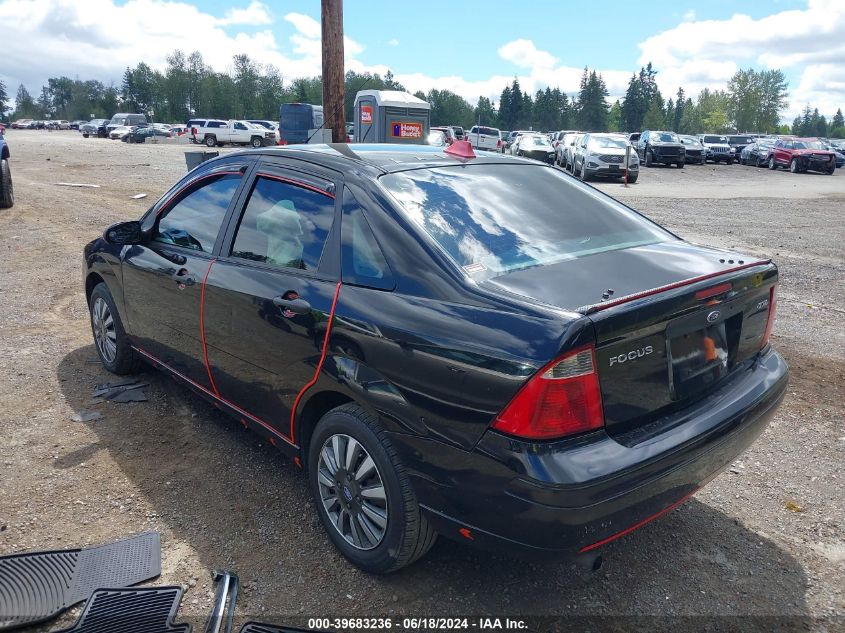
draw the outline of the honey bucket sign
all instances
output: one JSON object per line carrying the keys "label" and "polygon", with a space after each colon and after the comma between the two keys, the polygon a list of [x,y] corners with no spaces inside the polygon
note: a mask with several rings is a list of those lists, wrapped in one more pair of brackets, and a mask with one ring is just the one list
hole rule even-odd
{"label": "honey bucket sign", "polygon": [[398,138],[422,139],[423,135],[423,126],[421,123],[411,122],[391,122],[392,136]]}
{"label": "honey bucket sign", "polygon": [[361,124],[372,124],[373,120],[373,110],[372,106],[368,105],[362,105],[361,108]]}

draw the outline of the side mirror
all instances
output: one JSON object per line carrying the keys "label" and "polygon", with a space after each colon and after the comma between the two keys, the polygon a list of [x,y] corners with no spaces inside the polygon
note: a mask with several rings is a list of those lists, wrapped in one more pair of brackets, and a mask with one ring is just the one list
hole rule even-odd
{"label": "side mirror", "polygon": [[127,245],[138,244],[143,241],[143,232],[139,221],[134,220],[132,221],[121,222],[111,226],[106,229],[103,235],[103,239],[108,243],[118,245]]}

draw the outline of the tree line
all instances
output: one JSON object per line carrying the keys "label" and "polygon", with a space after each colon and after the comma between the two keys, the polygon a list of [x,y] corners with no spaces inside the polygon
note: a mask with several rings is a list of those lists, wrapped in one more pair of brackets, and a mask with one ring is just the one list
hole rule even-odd
{"label": "tree line", "polygon": [[[694,100],[682,88],[665,100],[656,83],[657,70],[650,63],[632,75],[623,98],[609,104],[607,86],[600,73],[585,66],[577,93],[570,95],[554,86],[531,93],[522,89],[517,78],[503,88],[497,104],[481,96],[474,106],[453,91],[436,89],[414,93],[431,104],[431,125],[457,124],[466,127],[479,123],[506,129],[611,131],[630,132],[646,129],[668,129],[682,133],[774,132],[818,136],[845,136],[841,108],[829,119],[808,105],[791,126],[780,123],[780,113],[788,107],[787,93],[788,85],[782,70],[739,69],[722,90],[703,89]],[[276,120],[281,102],[322,103],[322,82],[320,77],[297,78],[287,82],[276,66],[260,64],[245,54],[235,55],[227,72],[219,72],[207,65],[198,51],[187,54],[177,49],[167,56],[166,67],[160,72],[144,62],[125,70],[120,86],[104,85],[101,81],[51,77],[35,98],[21,84],[15,99],[13,118],[58,118],[72,120],[111,116],[117,111],[145,112],[158,121],[181,122],[195,116]],[[389,71],[385,74],[346,72],[346,119],[352,122],[355,93],[363,89],[406,90]],[[6,88],[0,82],[0,116],[6,115]]]}

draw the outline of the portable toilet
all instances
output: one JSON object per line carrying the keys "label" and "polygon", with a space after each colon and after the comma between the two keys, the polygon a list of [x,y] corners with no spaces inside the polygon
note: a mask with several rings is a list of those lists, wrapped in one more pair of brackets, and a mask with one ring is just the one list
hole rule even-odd
{"label": "portable toilet", "polygon": [[357,93],[355,101],[355,142],[382,143],[426,144],[430,128],[430,104],[407,92],[386,90],[364,90]]}

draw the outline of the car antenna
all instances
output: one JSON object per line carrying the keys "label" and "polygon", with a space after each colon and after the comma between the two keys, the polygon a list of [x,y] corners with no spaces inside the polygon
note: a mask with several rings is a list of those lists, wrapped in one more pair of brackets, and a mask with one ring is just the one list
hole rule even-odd
{"label": "car antenna", "polygon": [[[312,135],[307,138],[306,144],[309,144],[312,138],[318,134],[325,126],[326,118],[324,117],[323,124],[318,128],[315,131]],[[371,81],[373,77],[369,76],[364,82],[356,91],[356,95],[364,86]],[[345,100],[344,103],[336,107],[331,118],[334,120],[334,118],[337,114],[340,107],[345,107]],[[346,133],[345,129],[343,133]]]}

